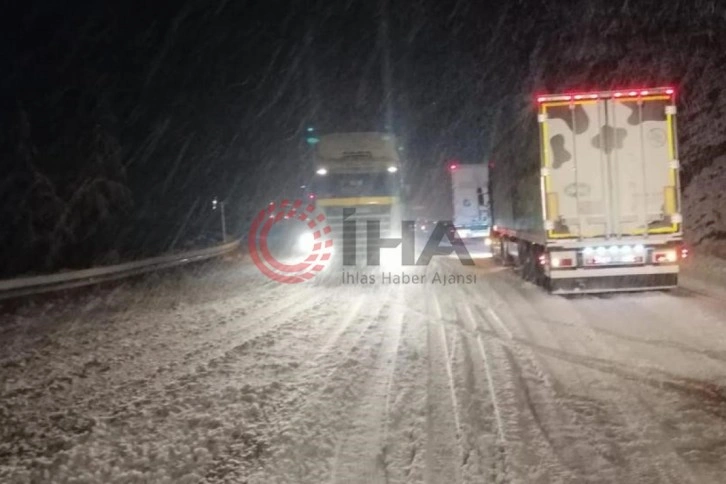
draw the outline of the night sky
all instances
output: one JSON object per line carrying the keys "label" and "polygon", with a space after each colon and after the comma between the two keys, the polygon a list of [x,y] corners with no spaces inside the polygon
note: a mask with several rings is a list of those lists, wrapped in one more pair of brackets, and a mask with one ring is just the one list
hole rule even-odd
{"label": "night sky", "polygon": [[[3,163],[0,250],[18,255],[0,269],[4,275],[114,262],[202,244],[217,236],[217,215],[210,210],[213,196],[228,201],[231,230],[241,234],[251,213],[268,200],[291,196],[308,175],[303,131],[310,125],[322,132],[391,129],[404,143],[408,177],[436,217],[448,214],[444,162],[452,157],[466,162],[484,162],[494,145],[514,142],[508,134],[530,112],[534,92],[672,83],[684,88],[685,115],[702,114],[680,133],[684,140],[721,114],[720,70],[724,64],[724,8],[716,1],[679,2],[631,1],[510,2],[418,1],[389,0],[322,2],[180,0],[144,2],[26,2],[4,12],[0,78],[0,147]],[[691,175],[708,164],[722,139],[717,137],[691,147]]]}

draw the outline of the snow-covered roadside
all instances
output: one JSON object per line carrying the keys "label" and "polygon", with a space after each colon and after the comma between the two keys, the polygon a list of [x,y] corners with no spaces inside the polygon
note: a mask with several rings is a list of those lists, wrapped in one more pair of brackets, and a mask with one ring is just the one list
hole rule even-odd
{"label": "snow-covered roadside", "polygon": [[726,258],[726,203],[726,193],[724,189],[726,185],[726,154],[715,159],[712,164],[697,173],[683,191],[684,234],[687,243],[696,248],[700,254],[707,254]]}
{"label": "snow-covered roadside", "polygon": [[685,288],[715,297],[726,299],[726,259],[706,254],[697,251],[693,254],[681,265],[680,284]]}

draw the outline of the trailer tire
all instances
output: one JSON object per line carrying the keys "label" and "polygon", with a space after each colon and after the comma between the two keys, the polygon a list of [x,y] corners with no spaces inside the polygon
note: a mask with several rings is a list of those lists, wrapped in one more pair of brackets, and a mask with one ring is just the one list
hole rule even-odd
{"label": "trailer tire", "polygon": [[552,294],[555,288],[555,285],[550,277],[545,276],[543,280],[543,287],[547,292],[548,294]]}
{"label": "trailer tire", "polygon": [[544,269],[540,262],[541,255],[545,253],[545,249],[542,247],[535,244],[525,243],[523,251],[525,263],[523,269],[523,277],[527,280],[535,284],[544,288],[547,288],[550,278],[546,276]]}
{"label": "trailer tire", "polygon": [[519,260],[519,264],[521,267],[521,276],[524,280],[535,283],[537,282],[537,275],[536,271],[537,269],[534,254],[534,248],[532,244],[521,240],[518,245]]}
{"label": "trailer tire", "polygon": [[496,248],[495,255],[501,265],[506,266],[505,256],[504,249],[504,239],[502,238],[497,238],[496,241]]}
{"label": "trailer tire", "polygon": [[532,262],[534,266],[535,281],[537,285],[541,286],[549,291],[549,287],[551,283],[551,279],[545,274],[544,268],[540,261],[541,256],[546,253],[545,247],[539,246],[534,246],[532,257]]}
{"label": "trailer tire", "polygon": [[510,266],[514,265],[514,261],[507,251],[506,246],[507,240],[503,237],[498,239],[499,250],[499,254],[498,259],[499,257],[500,263],[504,266]]}

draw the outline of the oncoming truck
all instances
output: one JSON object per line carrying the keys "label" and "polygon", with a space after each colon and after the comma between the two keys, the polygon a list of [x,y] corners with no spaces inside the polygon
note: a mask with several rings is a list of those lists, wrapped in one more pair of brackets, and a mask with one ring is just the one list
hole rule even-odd
{"label": "oncoming truck", "polygon": [[354,220],[358,224],[356,242],[358,256],[365,255],[365,234],[367,221],[378,221],[381,237],[389,237],[400,234],[402,185],[400,176],[401,162],[396,138],[392,134],[377,132],[354,132],[352,133],[337,133],[320,136],[314,155],[315,172],[308,197],[323,210],[336,238],[342,239],[344,209],[355,209],[355,213],[347,219]]}
{"label": "oncoming truck", "polygon": [[542,95],[537,97],[538,112],[508,134],[492,151],[491,195],[492,199],[494,251],[502,261],[519,266],[523,277],[542,284],[554,293],[573,293],[672,288],[677,285],[680,260],[688,254],[682,246],[682,219],[680,208],[679,164],[676,136],[676,109],[674,88],[664,87],[579,93]]}

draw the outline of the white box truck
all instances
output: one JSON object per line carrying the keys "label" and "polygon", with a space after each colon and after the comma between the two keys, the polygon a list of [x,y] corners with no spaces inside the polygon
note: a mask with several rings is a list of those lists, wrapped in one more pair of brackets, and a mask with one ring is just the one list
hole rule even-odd
{"label": "white box truck", "polygon": [[523,277],[544,284],[552,293],[574,293],[673,288],[677,285],[680,260],[688,253],[682,245],[682,217],[680,211],[679,164],[676,136],[676,109],[674,88],[650,88],[537,96],[538,113],[508,132],[492,151],[491,195],[492,199],[494,251],[502,261],[520,266]]}
{"label": "white box truck", "polygon": [[465,239],[479,239],[488,240],[491,225],[490,218],[488,187],[488,167],[484,164],[463,164],[456,162],[450,162],[448,167],[451,179],[452,189],[453,224],[460,238]]}

